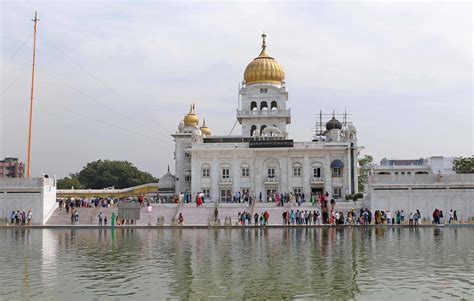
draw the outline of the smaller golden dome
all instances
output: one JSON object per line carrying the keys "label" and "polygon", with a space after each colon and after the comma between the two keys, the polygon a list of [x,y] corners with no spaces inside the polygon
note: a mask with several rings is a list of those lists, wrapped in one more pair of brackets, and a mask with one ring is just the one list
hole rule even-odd
{"label": "smaller golden dome", "polygon": [[203,124],[200,129],[203,135],[206,136],[211,136],[211,132],[210,128],[207,127],[205,122],[205,118],[203,121]]}
{"label": "smaller golden dome", "polygon": [[263,83],[280,84],[284,81],[285,78],[283,69],[282,68],[277,61],[266,52],[266,46],[265,41],[266,35],[262,33],[262,50],[258,57],[248,64],[245,70],[244,75],[244,79],[247,84]]}
{"label": "smaller golden dome", "polygon": [[184,117],[184,122],[185,126],[196,126],[196,128],[199,124],[199,119],[197,115],[195,113],[195,108],[194,104],[192,105],[191,105],[189,113]]}

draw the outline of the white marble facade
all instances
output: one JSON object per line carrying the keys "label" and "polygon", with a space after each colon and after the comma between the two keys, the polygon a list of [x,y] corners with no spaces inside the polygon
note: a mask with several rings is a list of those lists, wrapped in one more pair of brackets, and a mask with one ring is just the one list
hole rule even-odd
{"label": "white marble facade", "polygon": [[[289,99],[284,80],[284,74],[278,63],[266,53],[264,40],[261,54],[247,67],[239,93],[240,99],[236,114],[237,120],[241,126],[242,136],[213,136],[205,125],[199,127],[199,121],[193,105],[188,113],[180,123],[176,132],[172,135],[175,141],[175,189],[177,193],[190,192],[193,198],[196,193],[204,192],[210,201],[220,200],[225,193],[233,194],[238,191],[253,194],[258,201],[261,192],[263,199],[269,192],[288,193],[304,193],[306,200],[313,193],[328,193],[331,197],[342,198],[346,195],[357,192],[357,157],[360,149],[357,145],[357,135],[355,127],[347,121],[341,122],[333,118],[326,123],[325,129],[320,136],[310,139],[306,142],[293,142],[287,131],[287,125],[291,123],[291,110],[286,106]],[[259,141],[281,141],[289,144],[284,146],[256,148],[250,147],[250,140]],[[270,67],[278,68],[272,71]]]}

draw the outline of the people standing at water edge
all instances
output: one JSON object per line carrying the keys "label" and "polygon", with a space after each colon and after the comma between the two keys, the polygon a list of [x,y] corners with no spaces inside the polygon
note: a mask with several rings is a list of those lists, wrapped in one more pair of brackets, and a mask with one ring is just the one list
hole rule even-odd
{"label": "people standing at water edge", "polygon": [[419,225],[419,220],[421,217],[419,213],[419,212],[418,208],[417,210],[413,217],[414,219],[414,225]]}
{"label": "people standing at water edge", "polygon": [[433,223],[436,224],[440,224],[440,218],[439,214],[440,214],[439,210],[436,208],[433,212],[432,214],[433,218]]}
{"label": "people standing at water edge", "polygon": [[99,222],[99,226],[102,226],[103,224],[102,220],[103,222],[103,216],[101,211],[98,216]]}
{"label": "people standing at water edge", "polygon": [[184,221],[184,217],[183,217],[182,213],[180,213],[178,219],[178,225],[183,225]]}
{"label": "people standing at water edge", "polygon": [[32,215],[33,215],[31,209],[29,209],[27,215],[27,224],[30,225],[31,225]]}

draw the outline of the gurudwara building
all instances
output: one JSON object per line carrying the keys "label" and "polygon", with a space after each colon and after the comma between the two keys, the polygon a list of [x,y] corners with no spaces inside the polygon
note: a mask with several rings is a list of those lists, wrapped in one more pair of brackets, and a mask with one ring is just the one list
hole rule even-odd
{"label": "gurudwara building", "polygon": [[278,193],[290,193],[303,195],[307,199],[312,194],[327,194],[336,199],[357,192],[357,158],[359,151],[356,128],[347,120],[347,114],[320,114],[315,135],[306,141],[301,142],[292,140],[287,131],[287,127],[291,122],[291,112],[288,106],[289,96],[286,88],[284,71],[280,65],[267,51],[265,35],[261,35],[263,39],[261,53],[247,65],[239,93],[240,99],[236,114],[237,121],[241,126],[242,132],[240,136],[214,136],[204,120],[201,124],[193,103],[173,135],[175,143],[175,188],[176,193],[191,193],[191,197],[202,192],[209,201],[225,200],[228,196],[236,193],[252,195],[256,200]]}

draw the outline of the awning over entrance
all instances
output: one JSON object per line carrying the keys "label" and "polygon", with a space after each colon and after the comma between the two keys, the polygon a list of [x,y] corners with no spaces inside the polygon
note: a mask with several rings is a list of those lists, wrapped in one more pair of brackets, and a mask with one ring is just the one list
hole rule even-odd
{"label": "awning over entrance", "polygon": [[333,160],[330,166],[330,168],[343,168],[344,166],[344,164],[338,159],[334,160]]}

